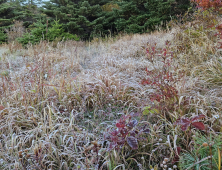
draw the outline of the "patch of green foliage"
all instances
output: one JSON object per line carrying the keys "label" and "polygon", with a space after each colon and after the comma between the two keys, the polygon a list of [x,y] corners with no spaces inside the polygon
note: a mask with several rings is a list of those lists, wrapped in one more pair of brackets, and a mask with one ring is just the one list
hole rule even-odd
{"label": "patch of green foliage", "polygon": [[34,23],[34,25],[32,27],[30,32],[24,34],[23,37],[18,38],[17,41],[23,45],[27,45],[28,43],[35,44],[39,43],[42,40],[53,41],[58,38],[66,40],[73,40],[78,41],[79,39],[77,36],[66,32],[65,31],[62,27],[62,24],[59,24],[59,21],[54,21],[54,22],[50,28],[49,26],[47,30],[47,24],[43,24],[39,21],[40,22]]}
{"label": "patch of green foliage", "polygon": [[3,33],[5,32],[1,31],[0,32],[0,44],[4,43],[4,41],[5,43],[7,39],[7,35]]}
{"label": "patch of green foliage", "polygon": [[69,1],[61,1],[51,0],[45,3],[44,8],[42,12],[51,18],[49,19],[59,19],[61,23],[63,23],[67,31],[71,33],[76,34],[84,39],[103,36],[122,32],[131,33],[138,33],[151,32],[159,27],[166,28],[166,23],[176,16],[176,14],[180,14],[185,12],[190,6],[189,0],[178,1],[178,0],[137,0],[139,1],[132,0],[122,1],[116,0],[112,1],[108,0],[99,0],[87,1],[83,0]]}
{"label": "patch of green foliage", "polygon": [[[202,170],[206,170],[217,169],[218,159],[218,149],[220,152],[222,146],[221,135],[218,135],[212,136],[212,134],[209,135],[209,137],[203,135],[198,133],[195,133],[197,134],[193,137],[194,145],[193,150],[189,152],[185,153],[182,154],[181,157],[179,165],[181,169],[192,168],[190,169],[197,170],[201,169]],[[212,155],[212,158],[210,158],[210,155]]]}

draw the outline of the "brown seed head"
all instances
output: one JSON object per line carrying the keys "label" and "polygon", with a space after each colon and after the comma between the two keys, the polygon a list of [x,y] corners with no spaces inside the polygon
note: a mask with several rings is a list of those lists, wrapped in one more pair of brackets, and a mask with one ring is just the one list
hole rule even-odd
{"label": "brown seed head", "polygon": [[205,142],[201,145],[205,147],[209,145],[207,144],[209,143]]}

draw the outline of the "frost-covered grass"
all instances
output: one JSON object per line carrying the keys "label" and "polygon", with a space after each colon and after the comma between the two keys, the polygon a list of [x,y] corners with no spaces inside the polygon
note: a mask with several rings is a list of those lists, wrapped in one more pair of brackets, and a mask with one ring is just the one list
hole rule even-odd
{"label": "frost-covered grass", "polygon": [[[221,116],[221,59],[215,45],[217,41],[203,29],[178,27],[178,26],[167,32],[160,31],[151,34],[133,35],[124,35],[113,38],[95,39],[91,42],[77,42],[71,41],[59,42],[55,49],[55,44],[44,42],[34,46],[29,46],[25,49],[16,43],[0,46],[0,169],[65,169],[132,169],[151,169],[156,166],[163,170],[162,164],[168,168],[187,166],[192,166],[183,162],[184,158],[194,160],[194,166],[206,163],[208,168],[216,167],[216,162],[209,157],[197,164],[205,156],[210,156],[210,152],[214,151],[216,147],[221,150],[220,142],[215,142],[213,136],[220,136]],[[137,113],[136,121],[140,130],[143,124],[150,130],[148,135],[142,135],[143,139],[138,139],[138,150],[132,150],[130,141],[125,142],[121,149],[110,149],[110,144],[115,138],[106,138],[109,133],[118,129],[116,124],[122,115],[131,115]],[[177,92],[170,100],[162,97],[158,102],[157,90],[163,86],[150,83],[145,84],[141,83],[143,79],[153,78],[160,73],[168,75],[164,70],[166,67],[173,76],[173,81],[168,78],[170,86],[169,90],[176,88]],[[202,114],[206,117],[202,120],[206,129],[202,131],[192,126],[185,132],[173,124],[178,118],[196,116]],[[171,42],[168,51],[174,53],[169,65],[165,67],[162,59],[166,41]],[[151,51],[157,42],[153,63],[149,57],[148,46]],[[200,139],[207,143],[207,148],[201,148],[201,144],[196,145]],[[135,130],[134,124],[131,133],[140,133]],[[124,125],[130,124],[131,119],[127,119]],[[179,156],[177,147],[182,151]],[[146,69],[153,72],[146,73]],[[218,160],[218,156],[215,152],[216,156],[215,160]],[[133,137],[133,134],[126,134],[129,136]],[[165,92],[162,88],[158,91]],[[189,154],[187,153],[196,153],[196,155]]]}

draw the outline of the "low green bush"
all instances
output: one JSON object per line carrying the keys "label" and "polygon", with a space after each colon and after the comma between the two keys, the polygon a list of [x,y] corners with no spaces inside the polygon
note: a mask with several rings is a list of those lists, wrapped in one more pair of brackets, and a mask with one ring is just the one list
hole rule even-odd
{"label": "low green bush", "polygon": [[222,136],[220,134],[216,135],[209,134],[209,136],[206,136],[202,134],[196,133],[197,134],[193,136],[193,143],[194,145],[192,151],[188,151],[181,154],[180,160],[179,163],[179,167],[182,169],[186,169],[184,168],[196,170],[202,169],[200,170],[206,170],[219,169],[218,166],[221,162],[220,161],[220,155],[222,142],[221,139]]}
{"label": "low green bush", "polygon": [[3,33],[5,32],[1,31],[0,32],[0,44],[4,43],[4,41],[5,43],[7,39],[7,35]]}
{"label": "low green bush", "polygon": [[77,36],[66,32],[65,31],[62,27],[62,24],[59,24],[59,21],[54,21],[54,22],[51,27],[48,27],[48,31],[46,33],[47,27],[47,25],[40,22],[34,23],[33,27],[30,32],[26,33],[21,37],[16,40],[23,45],[27,45],[28,43],[35,44],[39,43],[42,40],[53,41],[56,39],[73,40],[78,41],[79,39]]}

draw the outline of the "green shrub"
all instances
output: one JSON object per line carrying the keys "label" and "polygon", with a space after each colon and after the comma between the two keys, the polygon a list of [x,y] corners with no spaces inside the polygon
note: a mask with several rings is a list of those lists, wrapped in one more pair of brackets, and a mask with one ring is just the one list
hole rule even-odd
{"label": "green shrub", "polygon": [[3,31],[0,31],[0,44],[4,43],[5,41],[6,43],[7,36]]}
{"label": "green shrub", "polygon": [[59,24],[59,21],[54,21],[54,23],[51,28],[48,29],[47,36],[47,40],[52,41],[53,41],[57,38],[64,38],[64,40],[74,40],[78,41],[80,39],[77,36],[66,32],[65,31],[62,27],[62,24]]}
{"label": "green shrub", "polygon": [[[182,154],[180,158],[180,162],[179,165],[180,169],[184,169],[187,168],[195,170],[200,170],[198,169],[204,170],[208,170],[217,169],[218,167],[218,150],[220,153],[222,144],[221,138],[222,136],[220,135],[216,135],[212,136],[210,133],[209,137],[205,136],[204,136],[201,134],[196,133],[196,134],[193,139],[194,145],[194,147],[192,151],[185,153]],[[214,157],[210,158],[211,154]]]}
{"label": "green shrub", "polygon": [[54,22],[51,27],[48,27],[48,31],[46,33],[47,26],[46,24],[42,24],[41,22],[34,23],[33,27],[29,33],[25,33],[22,37],[17,39],[17,41],[23,44],[23,45],[27,45],[28,43],[35,44],[39,43],[42,40],[53,41],[56,39],[73,40],[78,41],[79,39],[77,36],[66,32],[65,31],[62,27],[62,24],[59,24],[59,21],[54,21]]}

